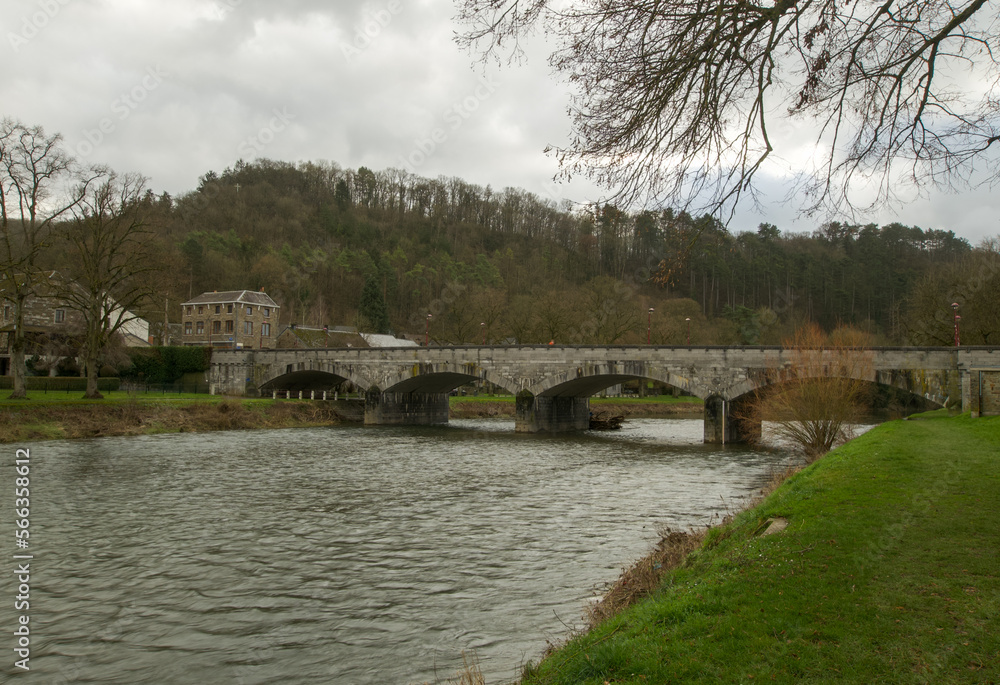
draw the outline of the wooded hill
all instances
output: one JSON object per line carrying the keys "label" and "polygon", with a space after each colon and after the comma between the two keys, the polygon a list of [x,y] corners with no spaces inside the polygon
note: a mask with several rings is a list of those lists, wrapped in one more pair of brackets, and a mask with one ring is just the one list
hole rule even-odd
{"label": "wooded hill", "polygon": [[[147,194],[145,201],[162,257],[164,297],[169,301],[171,322],[179,321],[179,303],[206,290],[264,289],[282,305],[281,322],[315,326],[353,324],[365,330],[423,333],[429,312],[431,337],[443,344],[512,341],[527,343],[638,343],[650,338],[654,344],[684,344],[690,317],[692,344],[775,344],[804,322],[814,321],[829,331],[847,325],[868,332],[876,344],[952,344],[952,301],[961,303],[963,344],[1000,343],[1000,251],[996,239],[974,247],[950,231],[903,226],[824,224],[808,235],[784,233],[770,223],[736,234],[712,218],[668,210],[624,213],[611,206],[572,208],[511,187],[498,192],[453,178],[426,179],[398,170],[343,169],[331,163],[289,163],[261,160],[202,176],[196,190],[177,198]],[[163,321],[163,300],[146,312],[151,322]]]}

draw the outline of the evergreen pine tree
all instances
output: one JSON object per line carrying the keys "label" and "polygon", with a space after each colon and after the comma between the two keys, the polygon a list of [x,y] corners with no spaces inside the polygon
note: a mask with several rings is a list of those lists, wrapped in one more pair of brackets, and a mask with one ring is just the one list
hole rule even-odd
{"label": "evergreen pine tree", "polygon": [[368,323],[374,333],[389,334],[389,320],[386,306],[382,291],[377,278],[370,276],[366,280],[362,292],[359,307],[359,313]]}

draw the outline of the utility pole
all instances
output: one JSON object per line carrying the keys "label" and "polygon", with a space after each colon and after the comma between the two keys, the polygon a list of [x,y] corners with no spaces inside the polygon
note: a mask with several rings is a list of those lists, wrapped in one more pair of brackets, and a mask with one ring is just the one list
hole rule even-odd
{"label": "utility pole", "polygon": [[161,339],[161,345],[165,347],[169,342],[169,335],[168,331],[169,319],[168,313],[169,309],[169,298],[165,298],[164,317],[164,321]]}
{"label": "utility pole", "polygon": [[953,309],[954,313],[954,345],[956,348],[960,346],[960,341],[959,322],[961,318],[959,314],[958,315],[959,304],[956,302],[951,305]]}

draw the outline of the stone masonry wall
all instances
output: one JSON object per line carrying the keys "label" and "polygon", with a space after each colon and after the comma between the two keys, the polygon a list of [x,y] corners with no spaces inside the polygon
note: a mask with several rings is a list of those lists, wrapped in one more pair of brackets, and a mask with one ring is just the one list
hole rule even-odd
{"label": "stone masonry wall", "polygon": [[971,409],[973,416],[983,416],[1000,415],[1000,369],[970,369],[971,391]]}

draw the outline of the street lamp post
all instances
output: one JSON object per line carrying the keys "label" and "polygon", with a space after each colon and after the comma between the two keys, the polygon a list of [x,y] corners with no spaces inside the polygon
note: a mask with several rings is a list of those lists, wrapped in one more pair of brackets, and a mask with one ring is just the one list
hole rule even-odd
{"label": "street lamp post", "polygon": [[432,316],[429,312],[426,317],[425,330],[425,346],[429,346],[429,324]]}
{"label": "street lamp post", "polygon": [[485,346],[486,344],[486,326],[485,322],[481,322],[480,327],[481,325],[482,337],[482,345]]}
{"label": "street lamp post", "polygon": [[687,346],[690,346],[691,342],[690,341],[690,337],[691,323],[690,325],[691,320],[690,317],[686,317],[685,321],[687,322]]}
{"label": "street lamp post", "polygon": [[648,311],[647,328],[647,345],[651,345],[651,316],[655,308],[649,307]]}
{"label": "street lamp post", "polygon": [[961,318],[958,312],[959,304],[956,302],[951,305],[954,312],[954,343],[955,347],[959,347],[960,343],[959,322]]}

